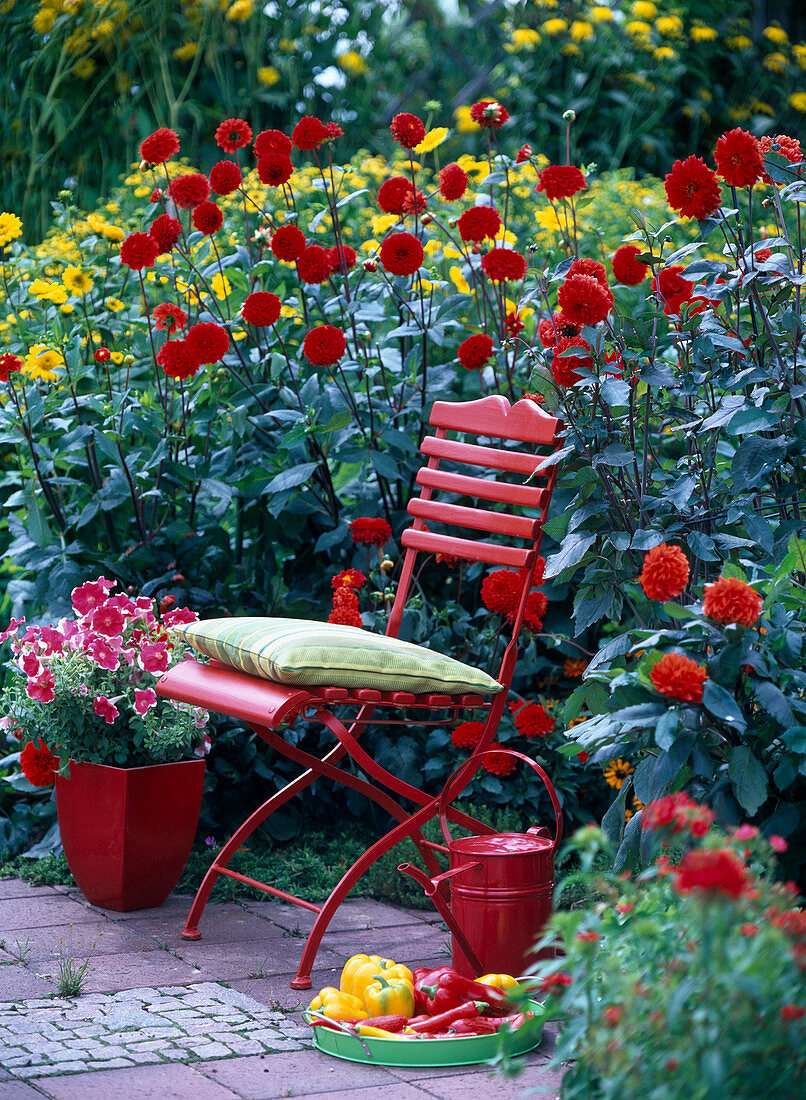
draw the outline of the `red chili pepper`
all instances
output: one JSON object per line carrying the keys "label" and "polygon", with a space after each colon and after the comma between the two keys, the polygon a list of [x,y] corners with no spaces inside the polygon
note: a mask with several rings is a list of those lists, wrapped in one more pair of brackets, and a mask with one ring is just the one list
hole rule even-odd
{"label": "red chili pepper", "polygon": [[362,1026],[370,1026],[388,1031],[393,1033],[402,1031],[403,1027],[409,1024],[409,1018],[403,1015],[385,1015],[367,1019],[360,1021]]}
{"label": "red chili pepper", "polygon": [[467,978],[450,969],[439,976],[434,987],[422,986],[423,992],[430,991],[426,1010],[434,1016],[469,1000],[481,1002],[489,1006],[490,1014],[505,1015],[510,1007],[510,1003],[505,993],[499,988],[479,983]]}
{"label": "red chili pepper", "polygon": [[480,1016],[472,1019],[463,1019],[456,1022],[452,1027],[452,1031],[458,1035],[471,1035],[492,1034],[497,1032],[501,1020]]}
{"label": "red chili pepper", "polygon": [[434,1033],[444,1029],[460,1019],[478,1016],[478,1009],[474,1001],[468,1001],[438,1015],[432,1016],[421,1022],[411,1025],[411,1029],[416,1033]]}

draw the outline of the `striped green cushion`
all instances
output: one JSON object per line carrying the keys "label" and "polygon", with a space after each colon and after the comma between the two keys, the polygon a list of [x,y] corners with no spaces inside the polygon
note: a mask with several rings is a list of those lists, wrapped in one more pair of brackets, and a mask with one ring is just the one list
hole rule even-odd
{"label": "striped green cushion", "polygon": [[387,691],[405,690],[417,694],[430,692],[451,693],[474,692],[497,693],[502,686],[485,672],[420,646],[350,626],[284,618],[234,617],[177,625],[171,630],[196,651],[250,674],[273,681],[304,686],[325,685],[353,688],[366,687]]}

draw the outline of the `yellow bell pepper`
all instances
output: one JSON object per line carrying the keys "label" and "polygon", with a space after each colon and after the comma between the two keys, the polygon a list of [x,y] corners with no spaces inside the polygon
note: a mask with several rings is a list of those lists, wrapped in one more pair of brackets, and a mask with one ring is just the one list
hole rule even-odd
{"label": "yellow bell pepper", "polygon": [[374,955],[359,954],[350,958],[344,966],[340,981],[340,990],[349,993],[363,1000],[366,987],[379,975],[383,976],[389,981],[396,978],[403,978],[409,981],[413,982],[411,971],[407,968],[399,964],[395,964],[393,960]]}
{"label": "yellow bell pepper", "polygon": [[317,1011],[330,1019],[342,1021],[360,1021],[370,1017],[360,999],[333,987],[324,987],[311,1002],[309,1008],[313,1011]]}
{"label": "yellow bell pepper", "polygon": [[519,983],[513,976],[506,974],[488,974],[475,979],[479,983],[495,987],[503,990],[519,987]]}
{"label": "yellow bell pepper", "polygon": [[370,1016],[395,1015],[403,1015],[410,1019],[414,1014],[414,1000],[413,983],[404,977],[387,973],[379,975],[364,990],[364,1002]]}

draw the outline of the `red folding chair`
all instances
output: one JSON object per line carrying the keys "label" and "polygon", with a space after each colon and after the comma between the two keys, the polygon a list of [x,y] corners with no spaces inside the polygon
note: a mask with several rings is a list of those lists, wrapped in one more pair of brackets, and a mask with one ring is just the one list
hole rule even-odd
{"label": "red folding chair", "polygon": [[[556,463],[539,470],[541,463],[559,449],[563,425],[528,398],[512,406],[500,395],[464,403],[435,402],[429,421],[434,433],[423,438],[420,449],[428,460],[415,476],[421,492],[407,506],[415,521],[401,536],[406,552],[386,634],[397,637],[419,554],[448,554],[466,560],[517,569],[523,580],[522,592],[501,664],[495,675],[503,690],[486,699],[482,694],[419,694],[362,687],[303,687],[263,680],[217,662],[183,661],[163,676],[157,687],[158,694],[243,720],[267,745],[304,768],[300,775],[270,797],[250,815],[216,856],[193,901],[182,936],[186,939],[200,939],[198,922],[216,880],[221,874],[317,913],[291,987],[310,989],[310,972],[323,934],[341,902],[368,867],[404,838],[412,838],[430,876],[441,872],[434,853],[448,849],[423,838],[422,824],[438,814],[439,799],[401,780],[377,763],[359,740],[368,723],[406,725],[447,724],[468,708],[486,711],[483,731],[452,799],[470,782],[495,735],[505,706],[517,656],[517,641],[538,558],[542,532],[557,471]],[[397,822],[349,868],[324,904],[319,906],[228,869],[229,860],[260,824],[319,777],[326,777],[370,798]],[[320,758],[286,741],[275,728],[294,712],[320,722],[334,734],[337,743]],[[492,833],[491,827],[450,806],[449,819],[477,833]],[[337,765],[347,755],[369,779],[361,778]],[[414,713],[414,717],[373,717],[385,708]],[[337,716],[345,708],[358,710],[350,721]],[[493,536],[491,541],[468,537],[467,530]],[[405,809],[398,797],[413,803],[415,809]]]}

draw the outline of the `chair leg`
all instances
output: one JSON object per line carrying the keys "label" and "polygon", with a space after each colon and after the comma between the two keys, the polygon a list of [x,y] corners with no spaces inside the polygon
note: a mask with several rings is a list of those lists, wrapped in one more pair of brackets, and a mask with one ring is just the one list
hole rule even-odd
{"label": "chair leg", "polygon": [[302,990],[311,988],[310,973],[322,938],[334,914],[351,889],[373,863],[398,843],[420,829],[424,822],[435,815],[438,801],[431,798],[428,803],[395,827],[377,841],[359,857],[343,876],[322,907],[307,938],[296,976],[290,981],[291,988]]}

